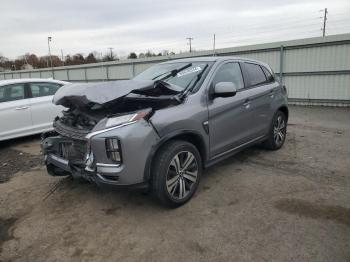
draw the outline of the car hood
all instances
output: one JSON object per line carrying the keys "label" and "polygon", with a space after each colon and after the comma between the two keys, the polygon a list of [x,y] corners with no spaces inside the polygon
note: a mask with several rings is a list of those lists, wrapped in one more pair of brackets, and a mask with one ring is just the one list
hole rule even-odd
{"label": "car hood", "polygon": [[161,81],[145,80],[121,80],[117,81],[104,82],[90,83],[76,83],[65,85],[57,91],[53,99],[53,103],[57,105],[61,105],[66,107],[70,107],[74,106],[79,107],[89,107],[97,104],[102,106],[106,104],[114,103],[120,99],[125,97],[131,93],[141,95],[154,97],[174,95],[181,92],[181,88],[169,84]]}

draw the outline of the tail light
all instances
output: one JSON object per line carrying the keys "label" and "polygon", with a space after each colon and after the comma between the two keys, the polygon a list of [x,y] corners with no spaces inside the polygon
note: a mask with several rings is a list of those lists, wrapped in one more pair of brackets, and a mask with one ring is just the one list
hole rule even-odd
{"label": "tail light", "polygon": [[105,142],[106,144],[106,149],[107,157],[117,164],[121,164],[122,163],[122,159],[120,141],[116,138],[106,138]]}

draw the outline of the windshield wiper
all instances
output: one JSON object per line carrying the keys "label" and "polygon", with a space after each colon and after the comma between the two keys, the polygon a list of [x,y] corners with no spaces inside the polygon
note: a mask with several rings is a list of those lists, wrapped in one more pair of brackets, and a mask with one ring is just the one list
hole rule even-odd
{"label": "windshield wiper", "polygon": [[177,73],[178,73],[191,66],[192,66],[192,63],[189,63],[179,68],[172,70],[169,72],[163,73],[151,79],[154,80],[161,76],[165,74],[168,74],[166,75],[160,79],[158,79],[162,81],[164,80],[170,78],[168,77],[173,77],[177,75]]}
{"label": "windshield wiper", "polygon": [[159,77],[169,73],[170,72],[165,72],[152,78],[152,80],[155,80]]}
{"label": "windshield wiper", "polygon": [[206,69],[207,69],[208,65],[207,63],[203,68],[201,72],[198,74],[197,75],[195,80],[193,84],[191,86],[192,80],[179,95],[179,99],[181,99],[185,97],[189,92],[191,92],[196,85],[198,83]]}

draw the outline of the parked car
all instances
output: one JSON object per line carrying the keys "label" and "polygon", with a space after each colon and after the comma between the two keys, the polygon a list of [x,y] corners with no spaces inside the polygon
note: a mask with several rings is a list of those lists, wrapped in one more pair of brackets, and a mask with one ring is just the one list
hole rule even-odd
{"label": "parked car", "polygon": [[170,61],[153,66],[132,79],[112,82],[66,85],[59,90],[54,97],[54,104],[67,107],[62,116],[54,121],[55,131],[44,134],[42,144],[48,173],[54,176],[71,175],[84,178],[101,185],[122,186],[137,186],[148,187],[161,202],[172,207],[182,205],[192,197],[199,184],[203,168],[210,166],[253,144],[262,143],[268,148],[274,150],[279,149],[285,141],[288,116],[286,89],[275,78],[271,69],[267,64],[252,60],[230,57],[204,57]]}
{"label": "parked car", "polygon": [[54,105],[52,101],[53,96],[60,87],[68,83],[63,81],[46,79],[16,79],[12,80],[0,80],[0,141],[44,132],[47,131],[52,130],[52,121],[62,111],[63,107]]}

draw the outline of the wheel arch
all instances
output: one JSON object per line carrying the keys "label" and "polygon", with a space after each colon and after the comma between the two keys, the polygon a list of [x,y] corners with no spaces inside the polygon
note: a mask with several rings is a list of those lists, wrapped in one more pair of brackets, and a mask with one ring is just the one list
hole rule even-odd
{"label": "wheel arch", "polygon": [[186,141],[194,145],[197,149],[200,154],[202,160],[203,166],[206,161],[208,154],[206,145],[204,137],[198,132],[193,130],[180,130],[182,131],[177,131],[165,136],[161,138],[157,144],[153,147],[147,159],[144,174],[144,179],[145,181],[149,181],[151,177],[152,173],[152,168],[154,159],[157,153],[162,146],[168,142],[174,140],[181,140]]}
{"label": "wheel arch", "polygon": [[287,119],[288,122],[289,114],[289,110],[287,106],[285,105],[283,105],[279,107],[277,111],[280,111],[284,113]]}

